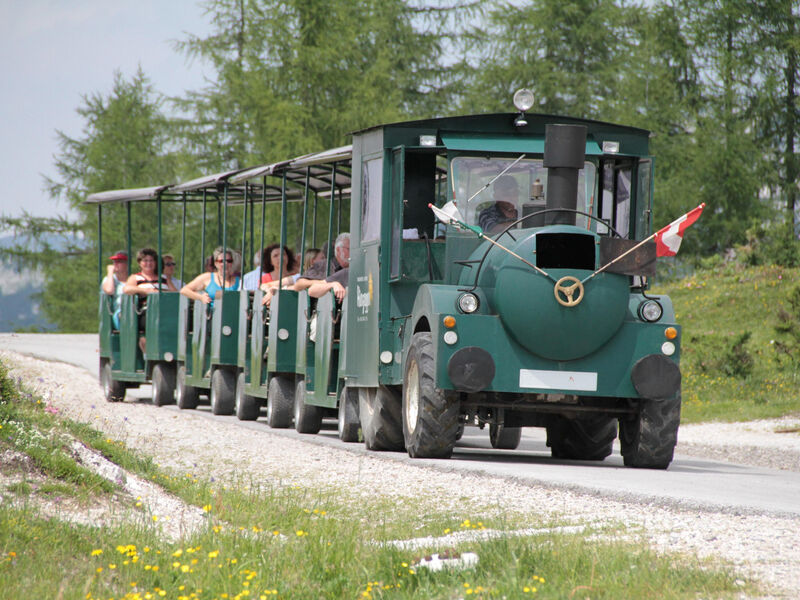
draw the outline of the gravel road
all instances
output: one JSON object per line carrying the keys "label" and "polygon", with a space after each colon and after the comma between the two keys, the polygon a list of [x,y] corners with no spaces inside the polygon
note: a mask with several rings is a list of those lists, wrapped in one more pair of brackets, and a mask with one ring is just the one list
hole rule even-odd
{"label": "gravel road", "polygon": [[[391,460],[384,455],[311,443],[273,433],[267,427],[252,430],[227,419],[213,420],[191,411],[179,411],[173,407],[157,408],[139,400],[110,405],[104,399],[95,375],[75,366],[48,362],[7,351],[0,351],[0,359],[13,367],[11,376],[18,377],[67,417],[91,424],[111,437],[153,457],[161,466],[227,481],[241,475],[258,482],[336,488],[355,498],[379,495],[405,503],[421,503],[420,498],[436,500],[437,506],[462,518],[496,514],[519,514],[544,523],[560,520],[570,523],[623,524],[634,534],[643,536],[655,549],[697,555],[733,564],[743,579],[754,578],[766,586],[768,598],[800,598],[800,518],[760,514],[723,512],[640,501],[625,502],[561,487],[523,482],[512,478],[452,472],[444,468],[411,465]],[[681,428],[679,452],[735,460],[746,458],[752,464],[796,471],[800,470],[800,418],[742,424],[686,426]]]}

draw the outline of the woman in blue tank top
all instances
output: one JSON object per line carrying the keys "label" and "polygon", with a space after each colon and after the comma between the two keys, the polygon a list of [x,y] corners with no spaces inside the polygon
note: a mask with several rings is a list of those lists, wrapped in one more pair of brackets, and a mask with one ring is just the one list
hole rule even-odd
{"label": "woman in blue tank top", "polygon": [[200,301],[213,307],[218,292],[225,291],[237,291],[241,289],[241,280],[240,276],[241,260],[237,252],[230,250],[226,252],[224,248],[219,247],[214,250],[213,256],[214,262],[214,271],[210,273],[206,272],[199,275],[181,289],[180,293],[191,299]]}

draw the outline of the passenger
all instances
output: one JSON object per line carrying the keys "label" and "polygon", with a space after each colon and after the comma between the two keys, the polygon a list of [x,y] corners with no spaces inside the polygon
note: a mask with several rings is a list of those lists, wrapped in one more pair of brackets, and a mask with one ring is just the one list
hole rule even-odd
{"label": "passenger", "polygon": [[[295,254],[287,247],[283,246],[283,254],[279,244],[272,244],[265,249],[262,256],[263,265],[263,273],[261,279],[261,284],[267,284],[273,282],[277,285],[277,278],[280,272],[281,256],[283,264],[283,276],[288,277],[294,275],[296,271],[292,270],[295,264]],[[289,281],[290,286],[294,281]]]}
{"label": "passenger", "polygon": [[183,287],[183,282],[179,279],[174,277],[174,273],[176,265],[174,257],[170,254],[164,254],[162,257],[162,272],[173,284],[177,291]]}
{"label": "passenger", "polygon": [[213,273],[215,270],[215,265],[214,258],[213,254],[206,258],[204,266],[204,272],[209,273]]}
{"label": "passenger", "polygon": [[518,218],[517,206],[519,199],[519,193],[517,181],[511,175],[503,175],[496,180],[493,185],[494,203],[480,212],[478,222],[479,226],[484,232],[495,233],[501,231]]}
{"label": "passenger", "polygon": [[[123,289],[124,294],[140,296],[140,310],[138,324],[140,333],[145,332],[146,314],[146,300],[148,295],[160,291],[177,291],[172,282],[162,273],[160,284],[158,279],[157,266],[158,254],[153,248],[143,248],[137,254],[137,262],[141,272],[129,276]],[[139,335],[139,348],[144,354],[146,341],[144,335]]]}
{"label": "passenger", "polygon": [[244,274],[242,278],[242,285],[243,289],[253,291],[258,289],[261,273],[261,258],[263,250],[254,253],[253,261],[254,269]]}
{"label": "passenger", "polygon": [[[341,302],[345,296],[349,272],[350,252],[350,238],[349,233],[342,233],[337,237],[334,248],[335,257],[331,260],[331,264],[336,263],[338,267],[327,277],[323,280],[311,280],[311,284],[308,289],[309,296],[318,298],[321,297],[330,290],[334,291],[337,301]],[[310,272],[306,279],[302,279],[299,281],[309,281]],[[322,268],[324,274],[324,262]]]}
{"label": "passenger", "polygon": [[345,232],[336,237],[334,248],[334,255],[330,262],[330,267],[327,273],[325,269],[327,260],[324,248],[321,257],[317,259],[309,270],[300,276],[294,286],[294,289],[299,291],[310,288],[316,282],[323,282],[329,274],[333,274],[349,265],[350,257],[350,234]]}
{"label": "passenger", "polygon": [[223,291],[238,291],[241,287],[241,278],[238,274],[241,267],[241,260],[238,253],[231,250],[226,251],[221,246],[214,250],[213,257],[215,268],[213,273],[206,272],[199,275],[180,290],[181,294],[191,299],[200,301],[213,307],[214,299]]}
{"label": "passenger", "polygon": [[[303,273],[307,273],[311,268],[315,261],[324,255],[320,249],[317,248],[307,249],[304,255],[302,270],[298,273],[283,278],[283,289],[295,289],[295,285]],[[261,288],[265,293],[261,301],[263,305],[269,305],[274,291],[278,286],[277,280],[261,285]]]}
{"label": "passenger", "polygon": [[104,293],[114,296],[114,310],[112,314],[112,321],[114,329],[119,330],[120,325],[119,320],[121,309],[121,300],[125,283],[128,278],[128,257],[126,251],[118,251],[108,258],[113,262],[107,266],[107,273],[102,281],[101,288]]}

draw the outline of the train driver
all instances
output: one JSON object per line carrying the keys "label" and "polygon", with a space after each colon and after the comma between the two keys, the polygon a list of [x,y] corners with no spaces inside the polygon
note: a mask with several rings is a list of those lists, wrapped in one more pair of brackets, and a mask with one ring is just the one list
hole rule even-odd
{"label": "train driver", "polygon": [[519,200],[519,193],[517,181],[513,176],[503,175],[496,180],[493,185],[494,203],[481,211],[479,215],[478,224],[484,232],[495,233],[501,231],[518,217],[517,205]]}

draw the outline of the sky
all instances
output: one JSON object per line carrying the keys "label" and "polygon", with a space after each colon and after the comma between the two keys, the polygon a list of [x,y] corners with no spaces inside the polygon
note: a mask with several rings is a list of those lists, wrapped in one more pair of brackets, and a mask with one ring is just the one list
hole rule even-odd
{"label": "sky", "polygon": [[199,61],[190,62],[172,48],[171,41],[185,39],[189,33],[203,37],[211,30],[208,19],[197,0],[0,0],[0,180],[5,185],[0,201],[0,215],[21,216],[24,210],[35,216],[70,215],[68,205],[50,199],[44,188],[44,175],[57,179],[54,156],[59,152],[56,131],[60,130],[70,137],[82,137],[83,121],[75,110],[83,104],[82,96],[94,93],[106,95],[111,91],[115,70],[129,80],[140,65],[156,91],[173,96],[182,95],[186,89],[199,89],[213,73]]}

